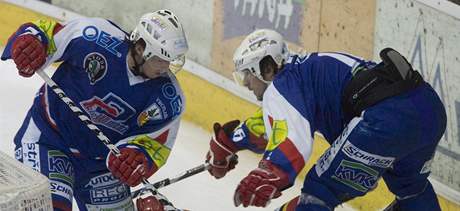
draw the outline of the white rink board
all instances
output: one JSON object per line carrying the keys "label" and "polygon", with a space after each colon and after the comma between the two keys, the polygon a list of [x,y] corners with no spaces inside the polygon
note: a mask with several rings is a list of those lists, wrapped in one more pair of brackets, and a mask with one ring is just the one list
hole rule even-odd
{"label": "white rink board", "polygon": [[441,97],[445,105],[448,118],[446,132],[438,148],[432,167],[432,178],[439,182],[434,184],[436,191],[449,199],[460,203],[460,133],[460,50],[459,46],[460,40],[460,6],[451,3],[443,0],[418,1],[412,0],[377,0],[376,24],[374,50],[374,58],[379,61],[378,51],[386,47],[392,47],[404,54],[413,65],[436,90]]}
{"label": "white rink board", "polygon": [[[213,1],[205,0],[185,0],[163,1],[142,0],[130,1],[128,5],[125,0],[101,0],[97,1],[91,0],[51,0],[53,5],[75,11],[83,15],[91,17],[104,17],[109,19],[120,25],[122,28],[128,32],[137,24],[139,17],[143,14],[161,9],[171,9],[179,19],[183,26],[186,33],[189,46],[188,58],[206,66],[211,65],[211,54],[213,34]],[[122,12],[118,12],[122,8]]]}

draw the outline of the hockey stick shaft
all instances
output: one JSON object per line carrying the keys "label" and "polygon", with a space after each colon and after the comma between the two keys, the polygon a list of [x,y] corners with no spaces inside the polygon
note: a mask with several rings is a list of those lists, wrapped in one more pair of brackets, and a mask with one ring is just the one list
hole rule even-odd
{"label": "hockey stick shaft", "polygon": [[92,123],[88,116],[85,115],[81,109],[77,106],[75,104],[65,93],[43,70],[40,70],[36,72],[45,82],[57,95],[63,102],[67,104],[72,111],[72,112],[76,114],[81,121],[96,135],[98,139],[104,143],[109,149],[112,152],[117,156],[120,155],[120,152],[116,146],[110,143],[110,141],[106,135],[95,125]]}
{"label": "hockey stick shaft", "polygon": [[[120,152],[118,148],[114,144],[110,143],[110,141],[108,137],[95,125],[92,122],[83,112],[65,93],[44,71],[43,69],[36,71],[36,72],[45,82],[57,95],[64,103],[69,106],[73,113],[77,115],[80,120],[93,132],[100,141],[102,141],[105,146],[108,147],[111,152],[116,156],[120,156]],[[148,187],[150,184],[144,177],[141,182]]]}
{"label": "hockey stick shaft", "polygon": [[[118,148],[114,145],[110,143],[110,141],[98,127],[92,123],[88,116],[85,115],[81,110],[49,76],[42,70],[36,72],[45,82],[57,95],[62,101],[66,103],[69,107],[78,117],[90,130],[94,132],[98,139],[102,141],[109,149],[113,153],[117,156],[119,156],[120,152]],[[207,169],[209,164],[206,163],[196,167],[188,170],[181,174],[176,177],[170,179],[168,178],[158,182],[152,185],[144,178],[142,181],[145,187],[136,191],[138,195],[140,191],[150,188],[151,189],[155,189],[163,187],[181,180],[201,172]],[[137,196],[133,193],[134,198]]]}
{"label": "hockey stick shaft", "polygon": [[[172,178],[167,178],[160,181],[154,183],[154,184],[151,185],[156,189],[162,188],[174,183],[175,183],[184,179],[192,176],[202,172],[208,169],[209,167],[209,163],[205,163],[185,171],[178,175]],[[133,192],[133,198],[138,196],[140,192],[141,192],[145,190],[144,187]]]}
{"label": "hockey stick shaft", "polygon": [[158,189],[169,185],[175,183],[184,179],[202,172],[208,169],[210,164],[206,163],[193,168],[186,171],[172,178],[168,178],[157,182],[153,184],[154,187]]}

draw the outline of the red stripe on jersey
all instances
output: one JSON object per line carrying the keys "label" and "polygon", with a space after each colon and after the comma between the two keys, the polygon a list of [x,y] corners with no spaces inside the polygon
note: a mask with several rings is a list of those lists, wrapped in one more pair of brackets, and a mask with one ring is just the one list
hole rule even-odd
{"label": "red stripe on jersey", "polygon": [[60,25],[62,24],[57,23],[55,26],[55,28],[53,30],[53,35],[54,35],[60,31],[64,26]]}
{"label": "red stripe on jersey", "polygon": [[57,131],[58,130],[57,126],[54,121],[51,117],[49,111],[48,94],[48,90],[46,85],[43,85],[40,92],[42,94],[40,97],[41,106],[42,106],[44,112],[43,112],[45,117],[47,121],[51,126],[53,129]]}
{"label": "red stripe on jersey", "polygon": [[290,200],[287,204],[284,210],[282,211],[295,211],[296,208],[299,200],[299,196],[295,197],[295,198]]}
{"label": "red stripe on jersey", "polygon": [[166,131],[159,135],[158,137],[154,138],[156,141],[162,144],[163,144],[167,141],[169,132],[169,130],[166,130]]}
{"label": "red stripe on jersey", "polygon": [[287,139],[281,143],[278,147],[288,160],[290,161],[291,165],[295,170],[297,174],[300,172],[305,165],[305,162],[302,155],[297,149],[296,147],[289,138],[285,138]]}
{"label": "red stripe on jersey", "polygon": [[268,116],[270,127],[273,127],[273,120],[272,116],[268,115]]}
{"label": "red stripe on jersey", "polygon": [[264,137],[263,133],[262,135],[258,137],[251,132],[249,132],[249,143],[255,146],[257,150],[259,150],[261,151],[265,149],[268,142]]}

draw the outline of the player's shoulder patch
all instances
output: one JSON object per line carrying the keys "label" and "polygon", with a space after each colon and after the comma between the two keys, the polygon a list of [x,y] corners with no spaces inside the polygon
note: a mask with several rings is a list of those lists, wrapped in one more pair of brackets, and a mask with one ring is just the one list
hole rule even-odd
{"label": "player's shoulder patch", "polygon": [[87,74],[90,81],[90,84],[93,85],[97,82],[101,80],[106,75],[107,69],[107,61],[105,57],[101,54],[97,52],[92,52],[88,54],[87,54],[84,59],[83,64],[84,69]]}
{"label": "player's shoulder patch", "polygon": [[142,112],[139,115],[137,119],[138,126],[140,127],[146,124],[147,122],[152,121],[162,121],[168,118],[169,116],[166,106],[160,98],[157,98],[153,103]]}

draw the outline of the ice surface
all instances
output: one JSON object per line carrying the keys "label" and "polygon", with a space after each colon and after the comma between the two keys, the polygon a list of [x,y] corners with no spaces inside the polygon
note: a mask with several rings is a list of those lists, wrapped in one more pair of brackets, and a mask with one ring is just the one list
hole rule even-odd
{"label": "ice surface", "polygon": [[[259,157],[248,152],[243,152],[238,154],[240,158],[236,170],[231,171],[227,176],[219,180],[215,179],[206,172],[193,176],[164,188],[159,191],[173,202],[176,207],[197,211],[206,210],[217,210],[221,211],[240,210],[273,210],[300,193],[302,181],[298,180],[295,185],[288,190],[284,191],[281,197],[272,201],[268,208],[235,208],[232,199],[234,190],[241,179],[248,174],[249,171],[256,167]],[[1,98],[0,102],[0,150],[5,152],[9,155],[13,156],[14,152],[13,137],[20,126],[26,114],[32,103],[35,94],[43,82],[38,75],[30,78],[23,78],[18,75],[14,64],[9,61],[0,61],[0,94]],[[182,121],[175,147],[173,149],[168,161],[149,181],[154,182],[168,177],[172,177],[190,168],[197,166],[204,162],[204,158],[207,151],[210,134],[201,128],[189,122]],[[352,210],[345,207],[339,208],[335,210]]]}

